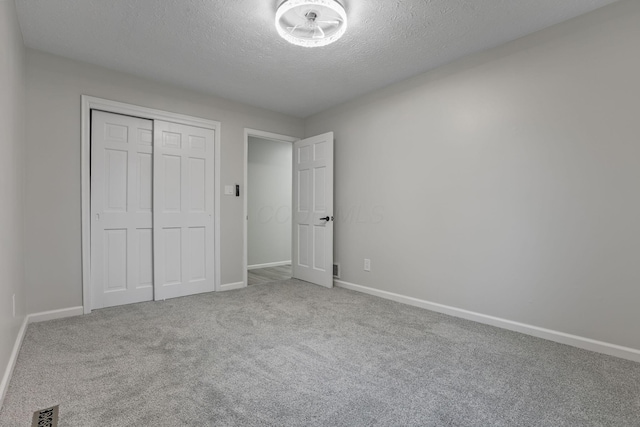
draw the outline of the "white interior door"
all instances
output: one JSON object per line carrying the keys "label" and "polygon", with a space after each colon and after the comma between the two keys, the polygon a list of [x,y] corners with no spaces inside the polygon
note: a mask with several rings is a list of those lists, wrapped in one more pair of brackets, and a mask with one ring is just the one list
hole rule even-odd
{"label": "white interior door", "polygon": [[333,287],[333,132],[328,133],[298,141],[294,143],[293,163],[293,249],[292,253],[293,271],[293,277],[299,279],[327,287]]}
{"label": "white interior door", "polygon": [[153,300],[152,221],[152,145],[153,121],[93,110],[92,114],[91,135],[91,251],[92,309]]}
{"label": "white interior door", "polygon": [[153,200],[154,218],[154,261],[155,299],[159,300],[205,292],[214,291],[214,146],[215,134],[214,130],[159,121],[155,121],[154,138],[154,196]]}

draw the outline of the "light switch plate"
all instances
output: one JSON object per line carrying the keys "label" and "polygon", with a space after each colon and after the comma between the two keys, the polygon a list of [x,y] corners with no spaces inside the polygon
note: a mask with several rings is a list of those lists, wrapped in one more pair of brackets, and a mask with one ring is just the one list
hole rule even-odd
{"label": "light switch plate", "polygon": [[227,195],[233,196],[235,193],[235,189],[233,185],[225,185],[224,190],[224,194]]}

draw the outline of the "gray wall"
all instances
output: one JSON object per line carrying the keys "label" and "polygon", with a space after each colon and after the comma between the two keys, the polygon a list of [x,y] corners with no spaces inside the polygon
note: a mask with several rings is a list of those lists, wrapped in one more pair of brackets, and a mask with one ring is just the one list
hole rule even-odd
{"label": "gray wall", "polygon": [[[336,202],[335,251],[344,281],[541,327],[640,349],[640,190],[640,1],[625,1],[379,91],[307,119],[306,136],[335,131]],[[372,272],[363,272],[363,258],[372,259]]]}
{"label": "gray wall", "polygon": [[[25,316],[23,238],[24,157],[24,96],[25,92],[24,79],[24,51],[21,34],[18,26],[14,1],[0,1],[0,89],[0,160],[0,219],[0,380],[5,373],[13,346]],[[13,295],[16,295],[16,317],[13,317]]]}
{"label": "gray wall", "polygon": [[292,167],[292,143],[250,137],[248,148],[248,181],[247,185],[248,227],[248,265],[250,266],[291,260],[291,237]]}
{"label": "gray wall", "polygon": [[[27,158],[28,172],[26,196],[26,254],[27,308],[30,313],[82,305],[81,271],[80,168],[80,98],[83,94],[220,121],[221,125],[221,144],[222,178],[217,190],[222,192],[225,184],[241,184],[244,190],[244,127],[300,137],[303,132],[303,120],[152,81],[27,49]],[[221,196],[221,266],[222,284],[241,282],[243,278],[243,198]]]}

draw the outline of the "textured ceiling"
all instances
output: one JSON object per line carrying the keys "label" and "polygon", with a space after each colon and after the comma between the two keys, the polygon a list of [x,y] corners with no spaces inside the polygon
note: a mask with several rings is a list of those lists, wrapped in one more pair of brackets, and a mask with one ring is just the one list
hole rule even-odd
{"label": "textured ceiling", "polygon": [[345,36],[333,45],[311,49],[290,45],[279,37],[274,27],[274,16],[279,0],[16,0],[20,25],[28,47],[212,94],[300,117],[305,117],[373,90],[434,68],[468,54],[496,46],[611,3],[615,0],[345,0],[350,25]]}

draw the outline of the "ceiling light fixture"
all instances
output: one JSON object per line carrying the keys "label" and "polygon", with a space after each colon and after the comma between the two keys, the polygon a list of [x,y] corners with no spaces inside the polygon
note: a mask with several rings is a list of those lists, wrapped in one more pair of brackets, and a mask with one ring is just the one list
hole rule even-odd
{"label": "ceiling light fixture", "polygon": [[275,23],[276,28],[280,36],[292,44],[305,47],[316,47],[325,46],[338,40],[345,32],[347,28],[347,17],[344,7],[336,0],[286,0],[277,8]]}

